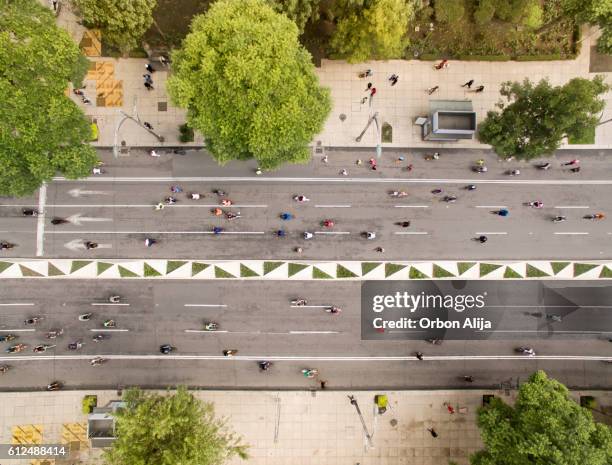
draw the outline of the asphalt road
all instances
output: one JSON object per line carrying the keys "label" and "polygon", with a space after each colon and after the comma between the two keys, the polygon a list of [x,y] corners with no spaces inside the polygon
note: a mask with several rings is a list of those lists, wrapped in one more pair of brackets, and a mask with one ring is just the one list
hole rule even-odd
{"label": "asphalt road", "polygon": [[[516,184],[508,179],[478,184],[475,192],[463,189],[471,179],[459,182],[452,179],[409,183],[370,181],[353,182],[349,179],[332,182],[268,181],[260,177],[253,181],[177,181],[186,192],[174,195],[179,201],[158,212],[152,207],[170,194],[171,181],[138,180],[106,182],[103,177],[91,182],[55,182],[46,187],[45,199],[0,199],[0,240],[18,244],[13,250],[1,252],[6,257],[109,257],[124,258],[153,257],[203,259],[298,259],[295,248],[302,247],[301,259],[402,260],[443,259],[608,259],[612,237],[612,224],[609,219],[593,221],[583,219],[583,215],[612,211],[612,183],[596,184],[586,180],[581,184]],[[231,221],[212,215],[211,210],[219,206],[220,199],[210,192],[216,188],[225,190],[234,205],[224,211],[239,212],[242,217]],[[44,218],[22,217],[21,210],[28,207],[42,207]],[[291,199],[295,194],[304,194],[311,200],[301,205]],[[52,217],[70,218],[71,224],[51,225]],[[407,191],[407,198],[391,198],[388,191]],[[199,200],[187,199],[187,192],[199,192],[207,195]],[[543,202],[545,208],[535,209],[523,204],[537,200]],[[360,234],[371,230],[377,234],[376,240],[365,240]],[[84,241],[92,241],[101,245],[95,250],[85,250]],[[296,219],[283,222],[278,215],[289,211]],[[148,237],[158,241],[152,248],[146,248],[143,241]],[[507,207],[510,216],[501,217],[492,212]],[[483,233],[490,239],[485,245],[473,239]],[[443,201],[445,194],[458,196],[455,204]],[[334,227],[325,229],[321,223],[326,219],[333,219]],[[552,223],[557,214],[568,217],[564,223]],[[311,241],[302,240],[304,230],[315,234]],[[287,237],[277,238],[274,232],[284,228]],[[218,236],[211,233],[215,225],[224,229]],[[409,221],[411,226],[404,228],[395,223]],[[433,189],[443,189],[441,194],[432,194]],[[384,247],[384,253],[376,252],[377,247]]]}
{"label": "asphalt road", "polygon": [[[525,379],[534,369],[542,369],[572,387],[608,388],[612,386],[612,365],[600,359],[612,356],[609,335],[587,332],[568,335],[551,334],[541,339],[518,336],[513,340],[445,341],[440,346],[421,341],[362,341],[360,337],[360,283],[282,282],[118,282],[45,280],[41,281],[7,280],[2,283],[0,334],[14,333],[29,348],[18,354],[0,354],[0,364],[9,364],[12,368],[0,378],[0,389],[35,389],[57,379],[69,387],[163,386],[181,384],[211,388],[316,388],[319,381],[304,378],[299,371],[304,368],[317,368],[330,388],[370,389],[375,388],[425,388],[466,387],[460,378],[464,375],[473,375],[476,381],[467,387],[489,387]],[[116,319],[116,331],[105,331],[111,338],[98,344],[91,338],[102,331],[104,319]],[[602,311],[584,306],[571,315],[574,321],[593,318]],[[537,356],[533,358],[517,355],[513,350],[522,344],[536,348]],[[534,320],[529,308],[508,308],[516,319]],[[45,342],[58,345],[43,354],[33,354],[31,347]],[[259,373],[256,360],[273,360],[274,365],[268,372]],[[201,332],[204,321],[215,321],[220,325],[219,332]],[[86,343],[81,351],[67,351],[67,344],[79,338]],[[308,298],[310,307],[291,307],[290,300],[296,297]],[[340,315],[329,315],[320,307],[333,304],[344,309]],[[65,334],[52,341],[45,339],[46,331],[63,328]],[[34,316],[45,317],[38,326],[26,327],[22,320]],[[167,342],[178,349],[170,355],[159,354],[158,347]],[[109,357],[108,361],[100,367],[91,367],[89,361],[96,356]],[[121,294],[124,305],[110,305],[106,299],[113,294]],[[78,315],[87,312],[95,313],[89,322],[78,322]],[[238,349],[237,357],[228,358],[221,354],[224,349]],[[424,352],[426,358],[419,362],[414,356],[416,351]]]}

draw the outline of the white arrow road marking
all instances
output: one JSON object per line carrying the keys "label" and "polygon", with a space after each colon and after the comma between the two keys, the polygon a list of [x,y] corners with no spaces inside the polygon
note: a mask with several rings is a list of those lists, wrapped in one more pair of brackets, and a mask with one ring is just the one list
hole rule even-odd
{"label": "white arrow road marking", "polygon": [[[64,248],[65,247],[73,251],[82,250],[86,250],[85,241],[81,239],[75,239],[71,241],[64,244]],[[112,244],[98,244],[98,248],[102,249],[107,248],[112,248]],[[98,232],[90,232],[94,234]],[[53,232],[56,233],[58,232]]]}
{"label": "white arrow road marking", "polygon": [[105,191],[85,190],[77,188],[69,190],[68,194],[73,197],[79,197],[85,195],[110,195],[113,193],[111,192]]}
{"label": "white arrow road marking", "polygon": [[84,222],[101,222],[114,221],[110,218],[85,217],[81,215],[83,214],[77,213],[79,214],[72,215],[66,218],[68,221],[76,225],[81,225],[83,221]]}

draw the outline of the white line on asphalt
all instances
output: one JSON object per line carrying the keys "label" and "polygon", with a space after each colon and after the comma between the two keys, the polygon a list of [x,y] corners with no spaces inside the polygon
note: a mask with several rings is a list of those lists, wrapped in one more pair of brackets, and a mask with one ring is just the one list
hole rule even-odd
{"label": "white line on asphalt", "polygon": [[136,182],[145,183],[152,182],[223,182],[296,183],[302,182],[307,183],[362,183],[385,184],[393,183],[412,184],[502,184],[571,185],[612,185],[612,179],[596,180],[570,179],[519,179],[515,178],[509,179],[496,179],[470,178],[459,179],[409,178],[343,178],[331,177],[327,178],[275,177],[148,177],[108,177],[100,178],[96,177],[74,180],[54,176],[53,181],[64,182],[91,182],[98,183],[127,182],[131,183]]}
{"label": "white line on asphalt", "polygon": [[[49,231],[48,234],[77,234],[81,235],[92,234],[141,234],[160,235],[164,234],[187,235],[201,235],[216,234],[212,231],[77,231],[79,232],[71,231]],[[236,235],[243,234],[251,234],[260,235],[266,233],[262,231],[222,231],[217,234],[232,234]]]}
{"label": "white line on asphalt", "polygon": [[335,331],[289,331],[289,334],[301,335],[306,334],[339,334],[339,332]]}
{"label": "white line on asphalt", "polygon": [[225,330],[217,330],[213,331],[207,330],[188,330],[190,329],[183,331],[186,333],[229,333],[229,331]]}
{"label": "white line on asphalt", "polygon": [[101,328],[97,329],[90,329],[91,332],[129,332],[129,330],[127,329],[118,329],[104,328]]}
{"label": "white line on asphalt", "polygon": [[91,303],[92,306],[130,306],[130,304],[128,303],[115,303],[107,302],[105,303]]}
{"label": "white line on asphalt", "polygon": [[427,235],[430,233],[426,232],[418,232],[414,231],[416,232],[394,232],[395,235]]}
{"label": "white line on asphalt", "polygon": [[37,305],[34,303],[0,303],[0,306],[32,306]]}
{"label": "white line on asphalt", "polygon": [[555,235],[589,235],[589,233],[587,232],[554,232]]}
{"label": "white line on asphalt", "polygon": [[323,235],[350,235],[350,232],[344,231],[315,231],[314,234]]}
{"label": "white line on asphalt", "polygon": [[394,208],[429,208],[429,206],[427,205],[394,205]]}
{"label": "white line on asphalt", "polygon": [[299,331],[277,332],[248,331],[218,331],[196,330],[184,330],[185,333],[208,333],[241,334],[271,335],[293,335],[316,334],[340,334],[336,331]]}
{"label": "white line on asphalt", "polygon": [[508,208],[507,206],[503,205],[478,205],[480,206],[475,206],[475,208],[488,208],[495,209]]}
{"label": "white line on asphalt", "polygon": [[43,183],[39,190],[39,203],[38,207],[39,215],[37,218],[37,233],[36,252],[36,256],[42,256],[44,253],[44,241],[45,221],[45,217],[44,212],[47,194],[47,184]]}
{"label": "white line on asphalt", "polygon": [[36,330],[34,329],[1,329],[0,332],[4,333],[23,332],[36,332]]}
{"label": "white line on asphalt", "polygon": [[317,208],[351,208],[351,205],[314,205],[316,209]]}
{"label": "white line on asphalt", "polygon": [[[258,361],[262,360],[277,361],[325,361],[352,362],[409,361],[420,364],[424,363],[413,356],[353,356],[349,357],[327,356],[283,356],[265,355],[235,356],[229,357],[221,355],[180,355],[144,354],[140,355],[96,354],[101,357],[112,360],[197,360],[220,361]],[[513,360],[525,362],[531,362],[539,360],[574,361],[612,361],[612,357],[608,355],[600,356],[546,355],[539,355],[531,357],[520,355],[481,355],[432,356],[424,355],[424,361],[469,361],[492,360]],[[0,361],[18,361],[47,360],[55,362],[59,360],[91,360],[92,355],[15,355],[13,356],[0,356]]]}
{"label": "white line on asphalt", "polygon": [[[123,205],[117,204],[48,204],[46,208],[150,208],[152,211],[156,206],[152,204],[127,204]],[[165,205],[165,208],[228,208],[218,204],[173,204],[171,205]],[[230,208],[267,208],[269,205],[242,205],[232,204]],[[8,205],[0,205],[0,207],[8,208],[13,207],[31,207],[31,205],[18,205],[14,204]]]}
{"label": "white line on asphalt", "polygon": [[477,232],[474,234],[479,235],[506,235],[509,233],[505,232]]}
{"label": "white line on asphalt", "polygon": [[587,209],[591,207],[587,206],[554,206],[554,208],[561,209]]}
{"label": "white line on asphalt", "polygon": [[184,304],[184,307],[227,307],[227,305],[223,304]]}
{"label": "white line on asphalt", "polygon": [[292,305],[289,307],[294,308],[327,308],[331,306],[329,305]]}

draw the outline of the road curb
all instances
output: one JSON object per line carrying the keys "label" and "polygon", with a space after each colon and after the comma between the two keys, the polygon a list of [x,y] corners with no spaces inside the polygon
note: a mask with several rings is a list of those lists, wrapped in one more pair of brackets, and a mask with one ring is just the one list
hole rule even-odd
{"label": "road curb", "polygon": [[0,260],[0,279],[37,278],[70,279],[185,279],[208,280],[215,279],[238,280],[318,280],[322,281],[337,280],[347,281],[380,280],[463,279],[473,280],[524,279],[571,280],[599,280],[612,279],[612,261],[533,260],[529,261],[367,261],[249,260],[229,260],[107,259],[77,260],[71,259],[18,259]]}

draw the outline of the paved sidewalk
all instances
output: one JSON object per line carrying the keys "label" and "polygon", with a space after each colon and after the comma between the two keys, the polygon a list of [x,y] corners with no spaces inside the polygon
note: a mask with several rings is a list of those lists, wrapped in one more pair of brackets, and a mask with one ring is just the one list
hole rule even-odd
{"label": "paved sidewalk", "polygon": [[0,260],[0,279],[30,278],[83,279],[193,279],[200,280],[223,279],[274,280],[388,280],[451,279],[489,280],[508,279],[590,280],[612,279],[612,261],[591,261],[587,262],[569,261],[421,261],[410,262],[404,261],[328,261],[324,262],[304,260],[279,261],[249,260],[188,260],[142,259],[17,259]]}

